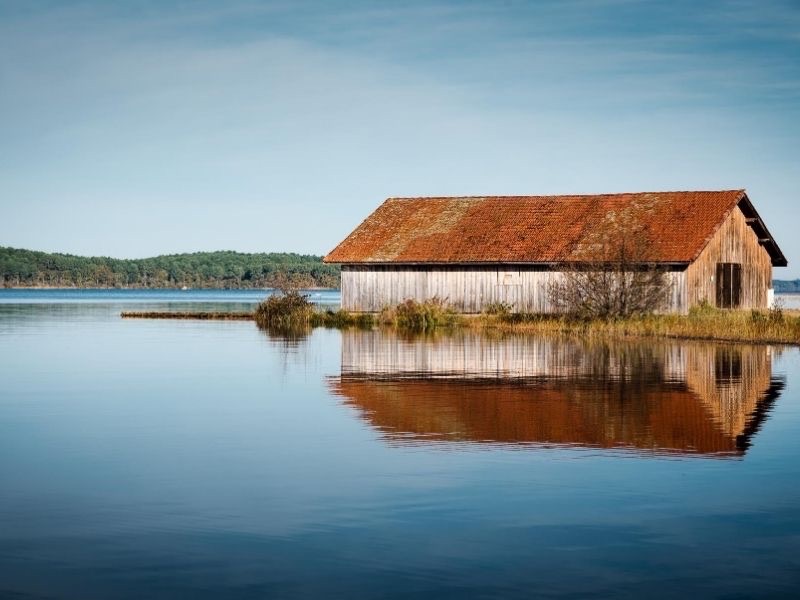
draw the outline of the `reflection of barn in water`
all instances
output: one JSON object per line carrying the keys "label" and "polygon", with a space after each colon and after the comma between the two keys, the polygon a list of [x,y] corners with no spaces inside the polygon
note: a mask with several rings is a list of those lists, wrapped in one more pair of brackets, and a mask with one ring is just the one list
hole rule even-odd
{"label": "reflection of barn in water", "polygon": [[385,332],[348,331],[343,333],[342,376],[330,379],[330,389],[359,411],[364,420],[381,431],[387,440],[400,443],[441,442],[468,442],[517,444],[572,445],[676,453],[728,456],[743,454],[783,384],[771,377],[771,349],[765,346],[732,346],[704,343],[626,343],[598,344],[528,337],[487,338],[468,333],[431,340],[403,340]]}

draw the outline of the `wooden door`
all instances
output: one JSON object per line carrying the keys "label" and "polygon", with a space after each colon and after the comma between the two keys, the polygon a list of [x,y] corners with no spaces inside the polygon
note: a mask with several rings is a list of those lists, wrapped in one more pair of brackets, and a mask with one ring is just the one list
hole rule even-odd
{"label": "wooden door", "polygon": [[741,301],[741,264],[737,263],[718,263],[716,271],[716,304],[718,308],[738,308]]}

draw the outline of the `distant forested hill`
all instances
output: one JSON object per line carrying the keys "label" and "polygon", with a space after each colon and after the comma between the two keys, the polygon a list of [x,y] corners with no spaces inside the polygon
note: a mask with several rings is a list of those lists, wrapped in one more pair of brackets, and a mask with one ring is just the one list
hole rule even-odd
{"label": "distant forested hill", "polygon": [[164,288],[185,286],[195,288],[248,288],[271,287],[287,283],[301,287],[339,287],[339,266],[323,264],[319,256],[290,253],[269,253],[249,254],[230,251],[204,252],[160,256],[142,259],[118,259],[103,257],[87,257],[0,247],[0,284],[6,287],[141,287]]}
{"label": "distant forested hill", "polygon": [[773,280],[773,286],[776,293],[800,293],[800,279],[790,281],[784,280]]}

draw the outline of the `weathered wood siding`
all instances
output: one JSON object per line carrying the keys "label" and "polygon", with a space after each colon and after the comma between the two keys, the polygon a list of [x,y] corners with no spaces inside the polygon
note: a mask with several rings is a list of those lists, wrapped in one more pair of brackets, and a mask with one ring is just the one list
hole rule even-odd
{"label": "weathered wood siding", "polygon": [[768,291],[772,286],[772,263],[769,254],[759,242],[756,234],[748,224],[741,210],[735,208],[719,228],[700,255],[687,269],[688,303],[690,307],[705,301],[716,306],[716,268],[718,263],[738,263],[742,265],[741,294],[740,309],[764,308],[768,307]]}
{"label": "weathered wood siding", "polygon": [[[457,310],[464,313],[480,313],[489,303],[504,302],[510,304],[516,312],[545,313],[554,311],[547,294],[551,284],[563,278],[563,273],[535,266],[414,266],[392,265],[342,265],[342,307],[349,311],[376,312],[387,306],[393,306],[407,299],[425,300],[435,297],[444,299]],[[684,312],[688,309],[685,271],[671,271],[669,275],[671,282],[671,300],[668,312]]]}

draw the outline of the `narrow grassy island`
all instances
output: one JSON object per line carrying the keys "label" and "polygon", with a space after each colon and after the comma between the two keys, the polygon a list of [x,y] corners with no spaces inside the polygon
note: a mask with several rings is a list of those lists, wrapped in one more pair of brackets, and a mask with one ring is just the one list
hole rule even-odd
{"label": "narrow grassy island", "polygon": [[274,329],[308,327],[391,327],[401,330],[422,332],[445,328],[465,327],[479,330],[537,334],[556,334],[579,335],[583,337],[657,337],[729,341],[800,344],[800,316],[788,314],[780,305],[765,311],[738,311],[717,309],[705,303],[691,309],[687,315],[665,314],[639,314],[622,317],[589,317],[572,314],[554,315],[540,315],[513,312],[510,306],[502,303],[490,305],[484,313],[477,315],[460,315],[442,299],[434,298],[421,302],[410,299],[393,307],[387,307],[378,313],[353,313],[343,310],[319,310],[301,293],[293,291],[269,297],[257,307],[254,317],[258,326],[264,329]]}
{"label": "narrow grassy island", "polygon": [[122,312],[122,318],[252,320],[262,329],[276,332],[306,330],[316,327],[337,328],[359,327],[363,328],[386,327],[409,332],[426,332],[445,329],[467,328],[489,332],[503,332],[524,334],[569,335],[598,338],[649,337],[788,344],[800,344],[800,315],[795,311],[784,310],[780,305],[768,310],[739,311],[718,309],[705,303],[693,308],[686,315],[666,314],[645,314],[606,318],[578,316],[572,314],[546,315],[513,312],[508,305],[501,303],[488,306],[484,313],[472,315],[460,314],[440,298],[434,298],[421,302],[409,299],[393,307],[387,307],[378,313],[355,313],[344,310],[319,309],[305,295],[293,290],[272,295],[260,303],[253,313],[199,312]]}
{"label": "narrow grassy island", "polygon": [[235,312],[179,311],[122,311],[120,317],[125,318],[158,319],[209,320],[234,320],[251,321],[255,319],[253,313]]}

